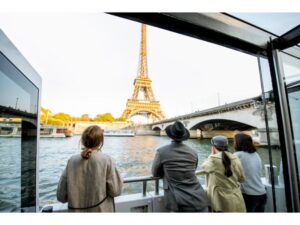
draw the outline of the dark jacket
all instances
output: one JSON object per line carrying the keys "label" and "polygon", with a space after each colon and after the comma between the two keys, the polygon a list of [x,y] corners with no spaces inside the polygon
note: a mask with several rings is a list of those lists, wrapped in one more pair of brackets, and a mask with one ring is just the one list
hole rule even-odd
{"label": "dark jacket", "polygon": [[165,200],[165,207],[171,211],[181,211],[192,212],[203,211],[207,206],[207,196],[199,182],[195,174],[198,162],[198,157],[196,152],[191,148],[181,142],[172,142],[172,143],[157,149],[156,155],[152,167],[152,173],[154,177],[163,177],[163,184]]}

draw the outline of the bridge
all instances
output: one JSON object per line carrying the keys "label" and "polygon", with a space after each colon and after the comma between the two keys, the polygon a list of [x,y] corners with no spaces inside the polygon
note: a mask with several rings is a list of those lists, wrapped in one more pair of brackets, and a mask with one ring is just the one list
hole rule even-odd
{"label": "bridge", "polygon": [[[257,97],[251,98],[223,105],[206,110],[198,111],[192,113],[171,118],[152,123],[147,125],[149,129],[155,131],[161,135],[166,135],[165,128],[169,125],[178,120],[181,121],[190,132],[192,138],[210,138],[217,134],[226,136],[232,138],[236,131],[242,131],[251,133],[252,136],[255,136],[257,142],[263,144],[267,143],[265,113],[264,106],[261,97]],[[276,114],[275,111],[274,103],[270,101],[266,105],[266,109],[270,134],[271,144],[278,145],[279,143]]]}

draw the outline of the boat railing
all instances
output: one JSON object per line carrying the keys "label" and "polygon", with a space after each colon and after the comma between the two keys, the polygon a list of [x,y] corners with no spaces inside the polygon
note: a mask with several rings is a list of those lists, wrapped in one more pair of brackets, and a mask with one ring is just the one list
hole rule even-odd
{"label": "boat railing", "polygon": [[[164,198],[163,200],[164,193],[162,190],[161,194],[159,188],[160,188],[159,183],[160,177],[146,176],[123,178],[123,184],[138,183],[142,183],[142,190],[137,193],[125,193],[115,198],[115,202],[116,212],[134,212],[137,210],[141,210],[144,212],[165,212],[164,203]],[[286,209],[284,195],[284,186],[280,181],[275,187],[277,199],[277,207],[279,210],[279,212],[284,212]],[[41,212],[67,212],[68,210],[67,203],[53,203],[55,204],[45,205],[41,210]],[[265,177],[261,177],[262,181],[266,189],[268,198],[267,203],[265,208],[265,212],[273,212],[272,199],[271,195],[272,193],[272,187],[270,183]],[[148,182],[154,182],[154,191],[147,191],[147,186]],[[201,176],[201,172],[196,170],[196,176]],[[205,191],[206,189],[206,184],[201,184]]]}
{"label": "boat railing", "polygon": [[[163,194],[159,192],[159,183],[160,177],[146,176],[141,176],[138,177],[123,178],[123,184],[136,183],[142,183],[142,190],[136,194],[128,194],[122,195],[118,197],[115,197],[115,202],[116,212],[130,212],[131,208],[141,208],[146,207],[151,212],[157,208],[157,211],[163,211],[164,209],[163,202],[162,198]],[[41,212],[67,212],[68,210],[67,203],[61,204],[63,203],[53,203],[55,204],[50,204],[42,207]],[[154,181],[155,186],[154,191],[150,192],[147,191],[147,183]],[[153,205],[155,199],[157,203]]]}
{"label": "boat railing", "polygon": [[[141,208],[146,207],[149,212],[163,212],[165,211],[163,198],[164,194],[162,191],[160,194],[160,190],[159,182],[162,177],[154,177],[150,175],[148,176],[141,176],[137,177],[123,178],[123,184],[138,183],[142,183],[142,190],[137,193],[126,194],[120,195],[122,196],[115,197],[115,202],[116,212],[130,212],[132,208]],[[68,212],[67,204],[57,203],[47,205],[42,207],[41,212]],[[154,191],[147,191],[148,183],[154,181]],[[197,174],[198,170],[196,173]]]}
{"label": "boat railing", "polygon": [[142,184],[142,195],[145,196],[146,196],[147,188],[147,182],[150,181],[154,181],[155,183],[155,195],[159,195],[159,179],[161,179],[160,177],[146,176],[140,176],[142,177],[138,177],[124,178],[123,183],[136,183],[141,182]]}

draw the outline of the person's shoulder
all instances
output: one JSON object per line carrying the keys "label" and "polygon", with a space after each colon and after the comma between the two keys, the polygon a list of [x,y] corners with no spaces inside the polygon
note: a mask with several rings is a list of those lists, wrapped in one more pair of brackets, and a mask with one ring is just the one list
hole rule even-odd
{"label": "person's shoulder", "polygon": [[100,151],[98,151],[92,154],[92,155],[94,159],[99,160],[104,160],[111,161],[112,159],[113,158],[109,155]]}
{"label": "person's shoulder", "polygon": [[210,154],[208,158],[212,160],[218,160],[222,159],[222,152],[219,152],[215,154]]}
{"label": "person's shoulder", "polygon": [[184,143],[181,143],[179,147],[181,149],[185,152],[190,155],[193,155],[193,157],[198,157],[198,154],[196,150],[190,146]]}
{"label": "person's shoulder", "polygon": [[243,155],[243,151],[236,151],[232,154],[238,156],[239,157]]}
{"label": "person's shoulder", "polygon": [[233,154],[235,155],[240,159],[245,159],[251,157],[251,153],[246,152],[241,150],[242,151],[237,151]]}
{"label": "person's shoulder", "polygon": [[227,156],[231,159],[229,160],[235,161],[239,161],[243,160],[243,153],[236,154],[236,151],[235,153],[227,152]]}
{"label": "person's shoulder", "polygon": [[238,158],[237,155],[236,155],[233,153],[229,151],[226,151],[226,153],[229,158],[234,158],[232,159]]}
{"label": "person's shoulder", "polygon": [[91,159],[90,159],[92,163],[104,165],[111,165],[115,164],[115,160],[109,155],[105,153],[98,151],[100,152],[96,152],[92,154]]}
{"label": "person's shoulder", "polygon": [[68,161],[70,162],[77,161],[83,158],[81,156],[80,154],[75,154],[77,155],[72,155],[69,159]]}
{"label": "person's shoulder", "polygon": [[156,149],[158,150],[155,151],[159,152],[162,152],[170,150],[172,148],[171,144],[168,144],[164,145]]}
{"label": "person's shoulder", "polygon": [[258,158],[260,161],[261,159],[261,158],[259,154],[256,152],[256,151],[252,153],[253,157]]}
{"label": "person's shoulder", "polygon": [[185,147],[187,149],[191,151],[196,153],[196,150],[190,146],[184,143],[180,144]]}
{"label": "person's shoulder", "polygon": [[80,154],[75,154],[77,155],[72,155],[68,160],[67,164],[68,166],[72,165],[76,164],[75,165],[79,163],[80,160],[81,162],[82,158]]}

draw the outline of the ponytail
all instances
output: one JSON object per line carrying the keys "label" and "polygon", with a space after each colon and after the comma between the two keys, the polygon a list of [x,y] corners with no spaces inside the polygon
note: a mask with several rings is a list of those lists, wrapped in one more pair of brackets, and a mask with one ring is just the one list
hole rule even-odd
{"label": "ponytail", "polygon": [[222,161],[225,168],[225,175],[228,177],[232,176],[233,172],[232,174],[231,165],[231,161],[230,159],[225,152],[226,151],[222,151]]}
{"label": "ponytail", "polygon": [[91,155],[93,150],[91,149],[85,148],[87,149],[84,149],[81,153],[81,157],[84,159],[89,159]]}

